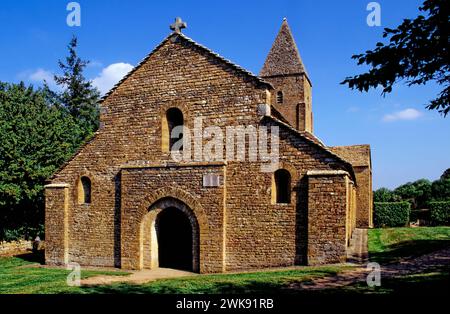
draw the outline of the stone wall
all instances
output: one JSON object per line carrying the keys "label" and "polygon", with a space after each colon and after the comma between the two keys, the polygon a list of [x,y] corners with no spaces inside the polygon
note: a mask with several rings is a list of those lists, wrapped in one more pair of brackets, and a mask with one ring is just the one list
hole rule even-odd
{"label": "stone wall", "polygon": [[[122,219],[121,223],[122,251],[122,268],[140,269],[144,266],[138,264],[141,257],[142,234],[139,234],[142,222],[148,214],[152,215],[151,211],[161,207],[151,208],[154,204],[161,200],[169,198],[184,203],[197,219],[200,241],[199,245],[200,259],[199,271],[202,273],[221,272],[225,270],[224,262],[225,258],[224,242],[225,224],[225,206],[224,202],[225,194],[225,184],[218,187],[202,187],[202,176],[207,173],[214,173],[224,178],[224,165],[194,163],[177,166],[169,166],[159,165],[124,168],[122,172]],[[148,227],[143,233],[150,234]]]}
{"label": "stone wall", "polygon": [[370,167],[354,167],[357,180],[358,184],[357,193],[357,199],[358,209],[357,213],[356,222],[357,227],[362,228],[373,228],[373,201],[372,178],[372,171]]}
{"label": "stone wall", "polygon": [[[291,204],[271,204],[271,190],[273,173],[260,172],[260,163],[227,163],[227,199],[226,203],[227,213],[227,270],[233,270],[303,264],[307,264],[308,224],[311,218],[308,211],[308,182],[307,172],[312,169],[323,170],[329,170],[344,169],[342,162],[321,148],[302,137],[295,130],[269,121],[262,121],[266,127],[278,126],[280,134],[280,159],[279,168],[283,168],[289,171],[291,175]],[[345,210],[343,216],[336,218],[343,220],[345,225]],[[345,237],[342,241],[345,246]]]}
{"label": "stone wall", "polygon": [[0,242],[0,256],[8,256],[27,252],[28,251],[32,250],[32,241],[24,240],[18,240],[20,241],[4,242]]}
{"label": "stone wall", "polygon": [[[298,74],[294,75],[282,75],[271,77],[264,77],[264,79],[271,83],[274,87],[273,95],[271,98],[272,105],[278,110],[289,123],[291,125],[298,130],[312,132],[313,128],[312,100],[311,85],[306,75],[304,74]],[[276,95],[279,90],[283,93],[283,103],[278,104]]]}
{"label": "stone wall", "polygon": [[64,184],[52,184],[46,186],[45,193],[46,200],[45,221],[46,240],[45,259],[47,264],[52,265],[63,265],[68,263],[68,244],[69,243],[68,232],[69,227],[68,224],[69,219],[68,214],[68,185]]}
{"label": "stone wall", "polygon": [[[124,194],[121,190],[121,167],[128,162],[139,161],[160,162],[171,161],[170,154],[161,150],[161,117],[170,107],[176,107],[182,110],[187,127],[193,130],[195,117],[203,117],[203,127],[212,125],[224,128],[229,125],[257,125],[259,120],[256,111],[257,104],[266,103],[267,94],[267,85],[263,87],[246,73],[234,69],[208,52],[183,39],[175,40],[168,39],[110,95],[106,99],[102,104],[101,122],[102,126],[95,136],[53,179],[52,183],[64,183],[69,185],[68,197],[69,227],[69,259],[82,264],[102,266],[120,266],[120,232],[121,198]],[[92,204],[77,204],[77,189],[81,176],[88,176],[92,182]],[[46,231],[51,235],[52,229]]]}
{"label": "stone wall", "polygon": [[355,171],[357,182],[357,188],[356,192],[357,204],[356,225],[360,228],[369,228],[373,227],[373,218],[372,179],[371,156],[370,145],[353,145],[351,146],[342,146],[330,147],[331,150],[352,164]]}
{"label": "stone wall", "polygon": [[[316,178],[308,179],[307,172],[312,169],[328,171],[335,170],[351,171],[346,164],[319,144],[305,137],[291,128],[260,117],[257,113],[258,104],[270,103],[270,88],[244,72],[233,67],[183,38],[171,37],[161,45],[102,102],[101,128],[94,137],[53,179],[52,184],[46,187],[46,239],[50,240],[45,260],[50,264],[62,264],[68,261],[95,266],[112,266],[134,269],[152,266],[150,225],[159,200],[167,198],[178,200],[191,210],[199,226],[199,271],[203,273],[305,264],[310,243],[313,262],[325,244],[323,238],[332,243],[333,249],[325,261],[334,261],[340,258],[342,252],[336,248],[345,248],[348,186],[342,176],[333,177],[325,191],[318,186],[327,182],[319,182],[310,195],[309,188]],[[169,153],[162,150],[162,116],[171,107],[178,107],[183,113],[185,125],[193,130],[195,118],[202,117],[204,126],[216,126],[224,130],[226,126],[280,126],[280,167],[288,170],[292,177],[290,204],[271,204],[273,172],[261,172],[260,162],[227,161],[226,164],[190,162],[174,163]],[[90,177],[92,187],[90,204],[79,204],[78,197],[81,176]],[[202,175],[216,170],[223,178],[222,186],[214,188],[202,187]],[[323,201],[325,206],[321,207],[313,200]]]}
{"label": "stone wall", "polygon": [[308,265],[315,265],[344,262],[346,259],[346,250],[348,243],[348,238],[350,234],[352,216],[350,200],[351,200],[351,189],[349,179],[347,173],[343,171],[310,171],[308,174],[308,214],[309,218],[308,223]]}

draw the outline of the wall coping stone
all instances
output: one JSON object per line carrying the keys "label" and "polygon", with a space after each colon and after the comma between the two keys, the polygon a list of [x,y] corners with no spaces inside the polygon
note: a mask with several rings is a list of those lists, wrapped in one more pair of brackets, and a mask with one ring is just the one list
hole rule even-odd
{"label": "wall coping stone", "polygon": [[181,167],[215,167],[226,166],[228,162],[224,161],[213,161],[211,162],[183,162],[179,163],[175,162],[151,163],[138,164],[132,165],[134,164],[126,164],[121,166],[121,169],[137,169],[154,168],[158,168]]}
{"label": "wall coping stone", "polygon": [[339,176],[348,175],[350,174],[346,171],[342,170],[309,170],[311,171],[307,171],[307,176]]}
{"label": "wall coping stone", "polygon": [[64,188],[69,187],[69,184],[65,183],[54,183],[52,184],[48,184],[43,187],[45,188]]}

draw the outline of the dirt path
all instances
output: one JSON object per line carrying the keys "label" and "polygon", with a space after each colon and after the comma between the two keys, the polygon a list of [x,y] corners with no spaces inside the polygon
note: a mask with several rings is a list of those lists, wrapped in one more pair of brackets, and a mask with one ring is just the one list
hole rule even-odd
{"label": "dirt path", "polygon": [[[435,252],[414,258],[401,260],[400,262],[381,266],[381,278],[390,278],[423,272],[441,267],[450,265],[450,248],[446,248]],[[358,267],[358,268],[341,273],[335,276],[325,277],[312,280],[312,282],[304,283],[298,283],[292,284],[289,288],[294,289],[317,290],[342,287],[359,282],[365,283],[368,273],[372,270],[367,270],[366,267]]]}
{"label": "dirt path", "polygon": [[[390,278],[409,274],[420,273],[435,268],[450,265],[450,248],[449,248],[411,259],[406,259],[394,264],[381,265],[381,278]],[[140,284],[160,279],[177,278],[191,276],[202,276],[197,274],[173,269],[159,268],[158,269],[138,271],[134,271],[131,275],[120,276],[100,275],[81,280],[81,285],[101,285],[122,282]],[[342,287],[360,282],[365,284],[367,275],[370,271],[364,266],[345,271],[334,276],[319,278],[303,283],[294,283],[289,286],[289,289],[296,289],[317,290]]]}
{"label": "dirt path", "polygon": [[199,274],[190,272],[172,269],[162,268],[156,268],[158,269],[149,270],[135,271],[130,275],[118,276],[102,275],[96,276],[81,280],[81,284],[86,286],[95,285],[100,285],[116,283],[121,282],[140,284],[160,279],[176,278],[190,276],[195,276]]}

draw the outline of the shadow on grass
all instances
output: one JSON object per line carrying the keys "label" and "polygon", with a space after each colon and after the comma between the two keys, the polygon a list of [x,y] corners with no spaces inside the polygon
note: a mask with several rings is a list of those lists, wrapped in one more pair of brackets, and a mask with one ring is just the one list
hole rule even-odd
{"label": "shadow on grass", "polygon": [[413,294],[419,291],[424,294],[441,295],[448,295],[450,287],[450,267],[442,267],[442,268],[431,270],[428,272],[410,275],[402,277],[390,278],[386,279],[383,284],[387,287],[392,289],[393,293],[402,294]]}
{"label": "shadow on grass", "polygon": [[186,281],[184,284],[177,285],[165,284],[125,284],[127,283],[108,285],[85,287],[82,288],[84,293],[101,294],[244,294],[248,293],[252,294],[297,293],[293,290],[289,290],[286,284],[255,281],[248,281],[244,283],[218,282],[211,283],[204,285],[193,282]]}
{"label": "shadow on grass", "polygon": [[328,291],[323,291],[333,294],[339,293],[352,295],[369,294],[409,295],[419,295],[423,296],[427,295],[434,296],[447,296],[449,292],[450,282],[450,266],[438,268],[424,272],[402,276],[387,278],[381,278],[381,286],[369,287],[368,285],[361,283],[352,284],[348,286],[337,289],[331,289]]}
{"label": "shadow on grass", "polygon": [[[240,294],[263,295],[277,294],[279,295],[294,294],[300,297],[310,297],[328,295],[340,296],[355,295],[422,295],[447,295],[450,284],[450,267],[442,267],[422,273],[393,278],[383,278],[380,287],[369,287],[366,283],[356,282],[346,286],[316,290],[310,290],[299,288],[298,285],[290,285],[291,280],[274,282],[257,280],[248,280],[235,282],[219,281],[203,281],[195,279],[171,280],[167,280],[157,281],[145,284],[133,284],[123,283],[117,284],[86,287],[81,287],[82,293],[97,294]],[[302,280],[302,284],[307,284],[312,280],[306,279]]]}
{"label": "shadow on grass", "polygon": [[16,257],[23,260],[27,262],[36,263],[43,265],[45,264],[45,254],[44,250],[40,250],[36,252],[31,252],[18,255],[14,256]]}
{"label": "shadow on grass", "polygon": [[407,258],[411,258],[431,253],[438,250],[444,249],[450,247],[450,239],[448,240],[417,240],[405,241],[394,244],[387,246],[385,250],[381,252],[370,252],[369,257],[370,261],[374,262],[383,263],[391,263],[396,262],[401,259]]}
{"label": "shadow on grass", "polygon": [[121,294],[244,294],[249,293],[254,294],[293,293],[295,290],[290,287],[297,286],[299,282],[304,283],[310,282],[314,278],[320,278],[330,276],[334,276],[344,269],[341,267],[328,267],[330,268],[278,271],[270,272],[231,274],[221,274],[207,275],[189,278],[171,279],[163,279],[142,284],[128,283],[117,283],[106,285],[87,286],[81,287],[84,293]]}

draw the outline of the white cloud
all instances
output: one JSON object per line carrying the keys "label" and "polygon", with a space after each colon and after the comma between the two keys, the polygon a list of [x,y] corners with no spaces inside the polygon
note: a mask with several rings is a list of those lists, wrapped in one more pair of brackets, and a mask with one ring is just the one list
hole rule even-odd
{"label": "white cloud", "polygon": [[360,108],[356,106],[352,106],[348,108],[347,111],[347,112],[351,113],[355,113],[361,110],[360,109]]}
{"label": "white cloud", "polygon": [[94,78],[92,82],[95,87],[97,87],[102,94],[106,93],[119,81],[130,71],[134,68],[131,64],[121,62],[119,63],[115,63],[110,65],[103,69],[99,75],[95,78]]}
{"label": "white cloud", "polygon": [[53,80],[53,76],[51,72],[40,68],[40,69],[37,70],[29,75],[30,80],[37,82],[42,81],[48,81]]}
{"label": "white cloud", "polygon": [[102,63],[99,61],[93,60],[89,62],[87,66],[90,67],[103,67],[103,63]]}
{"label": "white cloud", "polygon": [[53,89],[57,88],[57,85],[55,81],[54,82],[54,77],[52,72],[41,68],[37,69],[37,70],[26,75],[27,79],[32,82],[42,84],[45,80],[49,86],[49,87]]}
{"label": "white cloud", "polygon": [[383,119],[381,119],[385,122],[391,122],[399,120],[414,120],[418,118],[423,115],[423,113],[415,109],[411,108],[407,108],[407,109],[389,114],[384,115]]}

